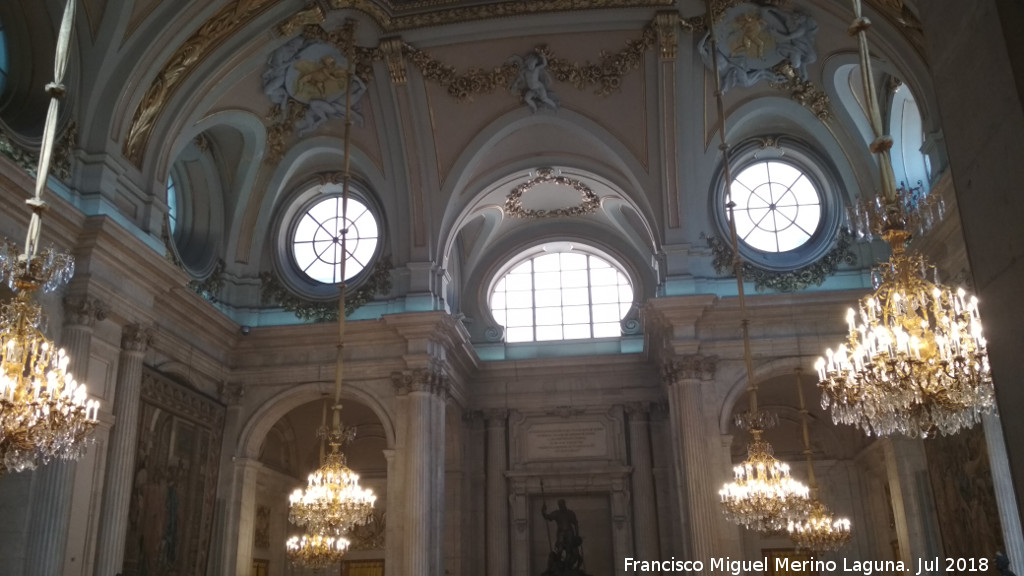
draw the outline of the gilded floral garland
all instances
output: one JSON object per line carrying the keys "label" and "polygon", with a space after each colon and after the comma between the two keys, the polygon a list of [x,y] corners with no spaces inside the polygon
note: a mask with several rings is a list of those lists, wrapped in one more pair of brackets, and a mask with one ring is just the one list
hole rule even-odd
{"label": "gilded floral garland", "polygon": [[[621,51],[611,54],[602,52],[598,63],[577,63],[553,56],[546,46],[536,48],[548,59],[547,71],[554,79],[571,84],[581,91],[593,87],[596,95],[607,96],[621,89],[622,77],[641,66],[645,52],[659,43],[656,27],[653,23],[644,29],[639,39],[628,41]],[[490,69],[471,68],[462,73],[408,43],[403,44],[403,53],[410,62],[419,69],[425,79],[438,83],[453,97],[460,101],[471,101],[473,96],[490,93],[508,87],[520,72],[519,64],[513,61],[507,61],[501,65]]]}
{"label": "gilded floral garland", "polygon": [[[315,322],[333,322],[338,320],[338,306],[337,299],[320,302],[311,301],[295,296],[271,271],[261,275],[261,298],[264,303],[276,304],[293,313],[300,319]],[[391,271],[393,267],[389,256],[383,256],[376,263],[369,278],[359,289],[351,293],[346,294],[345,309],[346,316],[351,315],[355,310],[372,301],[376,294],[385,294],[391,290]]]}
{"label": "gilded floral garland", "polygon": [[[77,144],[77,124],[72,120],[64,130],[54,148],[50,172],[63,182],[70,182],[71,174],[71,161],[73,149]],[[4,131],[0,128],[0,153],[10,159],[17,165],[29,173],[34,175],[37,171],[39,162],[38,153],[23,147],[14,142]]]}
{"label": "gilded floral garland", "polygon": [[786,79],[781,82],[770,82],[771,87],[789,92],[791,98],[812,112],[820,120],[824,122],[830,121],[834,117],[829,96],[811,82],[801,79],[792,65],[787,59],[772,68],[772,70]]}
{"label": "gilded floral garland", "polygon": [[[537,169],[537,176],[516,187],[508,193],[504,206],[507,214],[516,218],[540,218],[574,216],[590,214],[594,213],[600,205],[600,198],[587,185],[578,180],[564,176],[556,175],[554,170],[550,168]],[[523,194],[531,190],[541,183],[553,183],[557,185],[570,187],[580,193],[582,197],[582,202],[575,206],[550,210],[537,210],[524,208],[521,201]]]}
{"label": "gilded floral garland", "polygon": [[[852,236],[844,227],[840,232],[834,247],[820,259],[806,266],[791,271],[772,271],[759,268],[744,260],[742,271],[744,278],[754,282],[756,291],[773,290],[781,292],[793,292],[822,284],[827,277],[833,275],[841,264],[854,265],[857,259],[852,249]],[[719,274],[731,274],[733,270],[733,251],[730,243],[716,235],[702,235],[713,254],[712,265]]]}

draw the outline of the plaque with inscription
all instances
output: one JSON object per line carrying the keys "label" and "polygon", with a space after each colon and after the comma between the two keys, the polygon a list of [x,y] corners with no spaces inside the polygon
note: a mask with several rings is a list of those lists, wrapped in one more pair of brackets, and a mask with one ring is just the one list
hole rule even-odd
{"label": "plaque with inscription", "polygon": [[565,460],[605,458],[609,457],[608,435],[606,425],[599,421],[583,421],[579,422],[564,422],[534,423],[526,428],[526,461],[549,460]]}

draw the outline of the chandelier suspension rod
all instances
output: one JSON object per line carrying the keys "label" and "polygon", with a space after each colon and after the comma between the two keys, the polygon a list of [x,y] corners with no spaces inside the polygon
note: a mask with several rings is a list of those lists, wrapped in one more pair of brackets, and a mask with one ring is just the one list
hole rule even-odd
{"label": "chandelier suspension rod", "polygon": [[[749,335],[749,320],[746,304],[742,270],[743,264],[739,249],[734,213],[735,204],[731,194],[732,177],[729,159],[729,147],[725,135],[726,120],[718,59],[718,45],[715,31],[714,0],[707,0],[707,25],[709,33],[712,58],[716,105],[718,117],[719,147],[722,153],[730,235],[733,254],[733,267],[737,285],[744,350],[744,359],[748,383],[750,414],[754,420],[758,411],[757,384],[754,375],[751,346]],[[756,441],[760,439],[761,430],[755,427],[749,430]]]}
{"label": "chandelier suspension rod", "polygon": [[871,27],[871,21],[863,16],[861,0],[851,0],[855,18],[848,30],[850,35],[856,35],[858,41],[861,77],[864,90],[868,117],[875,139],[868,147],[878,158],[883,199],[886,205],[898,202],[898,198],[890,152],[893,142],[891,136],[885,134],[871,64],[866,31]]}
{"label": "chandelier suspension rod", "polygon": [[809,412],[806,406],[805,397],[802,385],[802,368],[798,366],[795,371],[799,402],[799,408],[801,416],[803,443],[804,448],[803,452],[807,463],[808,481],[811,492],[813,498],[817,498],[818,486],[814,472],[808,420]]}
{"label": "chandelier suspension rod", "polygon": [[62,82],[68,65],[70,40],[72,34],[76,0],[67,0],[58,37],[54,65],[54,81],[46,85],[46,90],[51,98],[45,121],[35,185],[34,196],[25,202],[31,207],[32,212],[25,243],[25,252],[21,257],[26,265],[32,261],[38,253],[42,224],[42,214],[48,205],[42,199],[43,192],[46,188],[53,151],[57,125],[59,118],[59,101],[66,94],[66,89]]}
{"label": "chandelier suspension rod", "polygon": [[339,232],[341,237],[341,253],[338,312],[338,328],[339,338],[337,346],[335,385],[335,401],[333,409],[333,427],[336,432],[341,432],[341,393],[343,373],[343,354],[345,335],[346,268],[348,223],[347,216],[350,176],[351,129],[352,125],[351,112],[351,84],[355,72],[353,55],[348,51],[347,56],[345,109],[342,186],[342,227]]}

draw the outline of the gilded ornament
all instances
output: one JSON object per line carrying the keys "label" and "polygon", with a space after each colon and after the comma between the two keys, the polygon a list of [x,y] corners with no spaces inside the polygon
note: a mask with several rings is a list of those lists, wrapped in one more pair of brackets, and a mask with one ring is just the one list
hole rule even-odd
{"label": "gilded ornament", "polygon": [[220,9],[183,43],[173,54],[151,83],[135,111],[129,131],[122,150],[126,158],[137,167],[141,167],[143,156],[156,123],[157,118],[185,79],[210,52],[254,18],[265,8],[278,0],[238,0]]}
{"label": "gilded ornament", "polygon": [[[53,157],[50,170],[50,174],[65,182],[69,182],[71,175],[71,160],[73,156],[73,150],[77,144],[77,124],[70,120],[62,133],[53,150]],[[35,174],[38,168],[39,160],[39,154],[16,143],[0,126],[0,154],[8,158],[29,174]]]}
{"label": "gilded ornament", "polygon": [[662,61],[675,61],[677,54],[677,46],[678,42],[677,33],[677,24],[679,20],[678,12],[660,12],[656,15],[654,25],[657,32],[660,57]]}
{"label": "gilded ornament", "polygon": [[314,4],[292,15],[278,26],[278,32],[283,36],[290,36],[307,26],[313,26],[321,24],[325,21],[325,15],[322,8],[318,4]]}
{"label": "gilded ornament", "polygon": [[390,78],[393,84],[398,85],[404,85],[407,81],[407,74],[403,50],[405,45],[400,37],[387,38],[382,40],[378,48],[383,58],[388,70]]}
{"label": "gilded ornament", "polygon": [[[834,275],[841,264],[852,265],[856,263],[856,255],[852,249],[853,236],[845,229],[841,229],[834,247],[821,258],[811,264],[789,271],[772,271],[759,268],[744,260],[742,273],[744,278],[753,281],[757,291],[774,290],[781,292],[793,292],[822,284],[828,276]],[[703,235],[713,256],[712,264],[718,274],[731,274],[734,268],[733,250],[729,243],[716,235]]]}
{"label": "gilded ornament", "polygon": [[[293,313],[300,319],[315,322],[333,322],[338,320],[338,307],[337,300],[319,302],[311,301],[295,296],[271,271],[261,275],[261,298],[264,303],[276,304]],[[383,256],[376,263],[369,278],[359,289],[346,295],[345,308],[347,317],[357,309],[373,300],[376,294],[387,294],[391,289],[391,271],[393,267],[389,256]]]}
{"label": "gilded ornament", "polygon": [[[506,213],[515,218],[537,218],[566,217],[590,214],[594,213],[600,205],[600,198],[585,184],[578,180],[564,176],[556,175],[554,170],[550,168],[542,168],[537,170],[537,176],[518,186],[508,193],[504,206]],[[521,201],[523,195],[542,183],[552,183],[556,185],[569,187],[580,193],[582,197],[581,203],[575,206],[550,210],[537,210],[524,208]]]}
{"label": "gilded ornament", "polygon": [[783,61],[771,70],[782,77],[783,81],[770,83],[771,87],[789,92],[791,98],[809,110],[820,120],[824,122],[830,121],[834,117],[829,96],[810,81],[801,79],[789,61]]}

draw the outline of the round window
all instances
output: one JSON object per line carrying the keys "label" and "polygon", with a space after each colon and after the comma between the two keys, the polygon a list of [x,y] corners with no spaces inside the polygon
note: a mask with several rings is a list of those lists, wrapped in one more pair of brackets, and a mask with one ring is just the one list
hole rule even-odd
{"label": "round window", "polygon": [[801,170],[790,164],[778,161],[761,161],[746,167],[734,178],[731,189],[738,238],[751,247],[761,251],[779,253],[794,250],[806,244],[814,235],[822,220],[822,207],[821,196],[814,184]]}
{"label": "round window", "polygon": [[296,265],[300,271],[313,281],[325,284],[336,284],[342,280],[342,243],[346,252],[344,270],[345,280],[349,280],[364,270],[370,263],[377,250],[379,235],[377,220],[367,206],[357,199],[349,198],[346,207],[340,196],[331,196],[311,205],[299,219],[292,236],[292,253]]}

